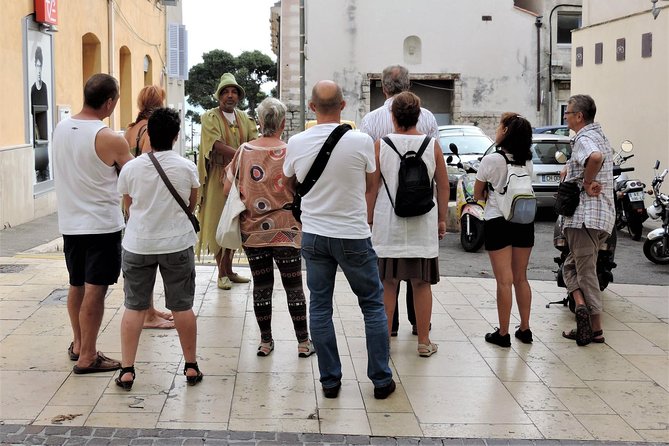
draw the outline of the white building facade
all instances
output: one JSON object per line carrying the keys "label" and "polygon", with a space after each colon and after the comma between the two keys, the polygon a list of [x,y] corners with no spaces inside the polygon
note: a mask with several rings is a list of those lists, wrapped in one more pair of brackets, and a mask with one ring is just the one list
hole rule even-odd
{"label": "white building facade", "polygon": [[[569,95],[570,44],[552,45],[552,84],[549,80],[549,34],[557,42],[558,16],[570,10],[580,22],[580,0],[572,2],[576,8],[556,8],[549,28],[548,14],[560,2],[545,0],[471,0],[395,2],[380,0],[309,0],[305,2],[305,79],[307,100],[314,83],[322,79],[333,79],[342,86],[347,104],[342,117],[358,123],[366,113],[382,104],[383,100],[379,79],[383,68],[394,63],[406,66],[411,74],[413,91],[421,97],[424,106],[433,112],[440,124],[474,123],[492,135],[502,112],[512,111],[525,115],[534,125],[557,124],[561,122],[560,105]],[[275,47],[279,63],[279,95],[295,113],[299,108],[300,53],[299,48],[299,0],[282,0],[272,13],[280,16],[280,29]],[[554,86],[555,93],[549,96],[549,84]]]}

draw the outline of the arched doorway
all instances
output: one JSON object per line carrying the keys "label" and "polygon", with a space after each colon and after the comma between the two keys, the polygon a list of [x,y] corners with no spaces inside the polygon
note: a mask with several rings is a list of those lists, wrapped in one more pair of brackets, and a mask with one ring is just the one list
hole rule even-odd
{"label": "arched doorway", "polygon": [[120,98],[119,102],[120,110],[120,127],[123,128],[133,121],[133,115],[132,110],[133,106],[132,89],[132,70],[131,53],[127,46],[121,46],[119,54],[120,67],[119,71],[120,77],[119,81],[120,85]]}
{"label": "arched doorway", "polygon": [[100,40],[92,33],[87,33],[82,38],[82,84],[85,85],[86,81],[94,74],[101,72],[101,53]]}

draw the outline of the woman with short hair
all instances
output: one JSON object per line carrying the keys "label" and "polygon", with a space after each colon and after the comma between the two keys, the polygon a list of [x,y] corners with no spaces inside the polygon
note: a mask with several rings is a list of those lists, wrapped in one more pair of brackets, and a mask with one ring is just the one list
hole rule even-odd
{"label": "woman with short hair", "polygon": [[238,181],[240,196],[247,209],[240,215],[240,226],[243,248],[247,256],[253,279],[253,297],[254,311],[261,334],[261,338],[257,351],[257,356],[268,356],[274,349],[271,324],[272,316],[272,298],[274,283],[273,261],[277,265],[287,297],[288,307],[298,344],[298,357],[310,357],[315,351],[309,338],[306,314],[306,302],[303,289],[300,252],[301,240],[301,228],[287,205],[292,203],[295,185],[283,175],[283,164],[286,153],[286,144],[281,139],[285,124],[286,106],[277,99],[267,98],[259,104],[256,110],[261,130],[261,136],[240,146],[228,167],[224,191],[226,197],[230,190],[232,181]]}

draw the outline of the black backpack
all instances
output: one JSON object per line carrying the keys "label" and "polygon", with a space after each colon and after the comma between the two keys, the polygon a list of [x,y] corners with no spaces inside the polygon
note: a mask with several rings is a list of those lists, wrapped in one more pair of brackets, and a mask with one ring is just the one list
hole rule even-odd
{"label": "black backpack", "polygon": [[435,206],[434,199],[434,181],[429,176],[427,167],[421,158],[431,139],[429,136],[426,136],[417,152],[413,151],[408,151],[403,155],[401,155],[388,136],[382,138],[388,146],[400,157],[400,165],[398,173],[398,184],[394,203],[383,174],[381,174],[389,199],[396,215],[400,217],[410,217],[423,215],[427,213]]}

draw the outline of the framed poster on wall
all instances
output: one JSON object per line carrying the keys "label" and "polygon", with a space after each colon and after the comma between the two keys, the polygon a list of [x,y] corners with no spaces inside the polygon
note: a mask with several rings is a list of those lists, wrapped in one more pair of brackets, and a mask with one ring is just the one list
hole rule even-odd
{"label": "framed poster on wall", "polygon": [[26,20],[24,44],[25,53],[24,60],[26,107],[27,132],[28,140],[33,145],[34,159],[34,170],[33,177],[35,188],[34,192],[38,193],[52,188],[51,151],[51,137],[54,125],[54,90],[53,37],[50,33],[43,31],[39,24],[33,21],[32,16],[27,16]]}

